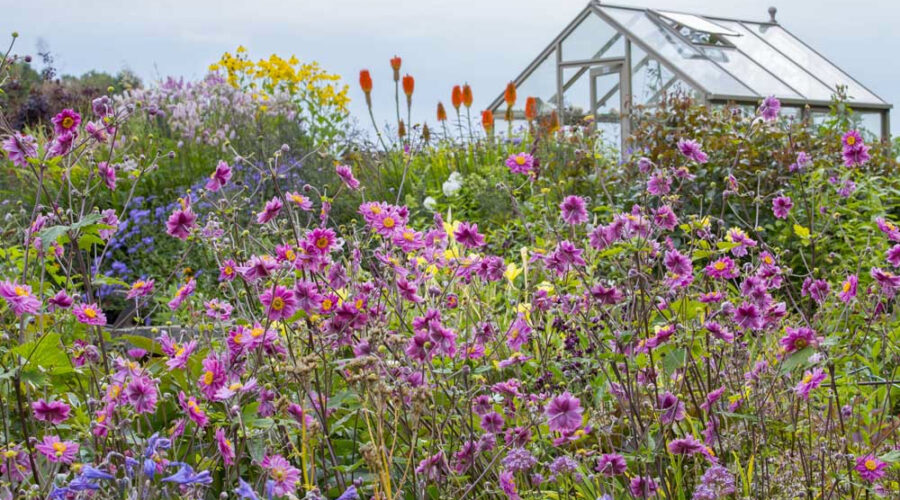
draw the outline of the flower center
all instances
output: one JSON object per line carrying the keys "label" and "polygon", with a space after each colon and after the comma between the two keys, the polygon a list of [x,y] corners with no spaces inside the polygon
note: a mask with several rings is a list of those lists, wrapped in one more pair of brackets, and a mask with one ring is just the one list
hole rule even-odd
{"label": "flower center", "polygon": [[845,281],[842,288],[844,292],[849,292],[850,288],[851,288],[851,284],[849,281]]}
{"label": "flower center", "polygon": [[273,310],[279,311],[283,309],[285,304],[283,299],[279,297],[275,297],[271,302],[271,306]]}
{"label": "flower center", "polygon": [[376,215],[381,213],[381,211],[382,211],[380,207],[376,205],[373,205],[371,209],[371,212]]}
{"label": "flower center", "polygon": [[725,269],[726,265],[723,261],[717,261],[713,266],[716,270],[721,271]]}
{"label": "flower center", "polygon": [[813,377],[812,374],[806,374],[802,380],[802,383],[807,384],[809,384],[812,380]]}
{"label": "flower center", "polygon": [[403,234],[403,238],[407,241],[413,241],[415,236],[414,233],[410,232],[404,232]]}
{"label": "flower center", "polygon": [[224,274],[228,276],[232,275],[234,272],[234,270],[232,266],[226,266],[224,270]]}
{"label": "flower center", "polygon": [[298,204],[302,204],[305,200],[305,199],[302,195],[296,194],[292,196],[292,201],[293,201]]}
{"label": "flower center", "polygon": [[871,459],[865,461],[865,468],[870,471],[873,471],[877,469],[877,464],[875,460]]}
{"label": "flower center", "polygon": [[282,468],[278,467],[280,468],[274,468],[272,471],[272,475],[276,480],[277,481],[283,481],[286,477],[286,471]]}
{"label": "flower center", "polygon": [[794,345],[795,343],[795,347],[799,349],[803,348],[807,346],[807,341],[804,339],[796,339]]}
{"label": "flower center", "polygon": [[263,334],[263,329],[261,328],[255,328],[251,330],[251,335],[252,337],[257,338]]}
{"label": "flower center", "polygon": [[139,289],[145,285],[145,282],[141,280],[139,280],[134,283],[132,288],[136,290]]}
{"label": "flower center", "polygon": [[296,259],[296,255],[294,251],[290,249],[288,249],[285,253],[286,260],[293,261]]}
{"label": "flower center", "polygon": [[522,155],[517,155],[515,159],[515,163],[520,166],[524,165],[526,161],[526,158]]}
{"label": "flower center", "polygon": [[324,249],[328,247],[329,245],[329,239],[326,237],[319,237],[316,242],[316,246],[320,249]]}
{"label": "flower center", "polygon": [[236,344],[241,344],[242,342],[242,334],[238,333],[234,335],[233,340]]}
{"label": "flower center", "polygon": [[68,129],[72,127],[74,124],[74,119],[68,116],[64,118],[63,119],[61,123],[61,124],[64,129]]}
{"label": "flower center", "polygon": [[215,374],[210,370],[207,370],[204,375],[203,380],[204,384],[208,386],[213,384]]}
{"label": "flower center", "polygon": [[391,217],[386,217],[383,222],[384,227],[389,228],[390,228],[394,227],[395,223],[394,219]]}
{"label": "flower center", "polygon": [[363,299],[357,299],[355,302],[355,306],[357,310],[361,310],[362,309],[364,304]]}
{"label": "flower center", "polygon": [[177,357],[181,357],[185,352],[186,351],[185,347],[180,347],[176,352],[175,356]]}
{"label": "flower center", "polygon": [[56,456],[59,457],[63,455],[66,451],[67,450],[67,446],[63,443],[61,442],[57,442],[52,445],[53,448]]}
{"label": "flower center", "polygon": [[90,319],[93,319],[97,317],[97,312],[92,308],[88,307],[83,310],[86,317]]}
{"label": "flower center", "polygon": [[333,301],[330,299],[326,299],[322,301],[322,306],[325,311],[330,310],[333,305]]}
{"label": "flower center", "polygon": [[848,136],[846,140],[847,144],[852,146],[853,145],[855,144],[856,140],[857,139],[853,136]]}

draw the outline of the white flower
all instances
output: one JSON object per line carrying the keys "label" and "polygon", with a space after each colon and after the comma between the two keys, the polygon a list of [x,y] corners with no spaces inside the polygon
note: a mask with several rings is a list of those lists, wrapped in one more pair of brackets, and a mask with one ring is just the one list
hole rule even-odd
{"label": "white flower", "polygon": [[447,180],[443,183],[442,188],[444,194],[449,197],[455,194],[461,189],[462,185],[462,176],[459,172],[453,171]]}
{"label": "white flower", "polygon": [[436,207],[436,201],[433,197],[429,196],[423,200],[423,206],[427,209],[431,211],[434,211]]}

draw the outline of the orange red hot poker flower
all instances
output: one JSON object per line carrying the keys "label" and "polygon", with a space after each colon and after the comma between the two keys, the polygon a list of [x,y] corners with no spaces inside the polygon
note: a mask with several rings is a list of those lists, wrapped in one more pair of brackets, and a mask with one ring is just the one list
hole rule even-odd
{"label": "orange red hot poker flower", "polygon": [[400,57],[395,55],[394,57],[390,59],[390,64],[393,71],[393,78],[396,83],[400,78],[400,71],[402,60]]}
{"label": "orange red hot poker flower", "polygon": [[512,108],[516,101],[517,96],[516,95],[516,87],[514,82],[509,82],[506,87],[504,95],[504,98],[508,108]]}
{"label": "orange red hot poker flower", "polygon": [[485,131],[489,134],[491,133],[494,127],[494,116],[492,110],[484,110],[482,113],[482,125]]}
{"label": "orange red hot poker flower", "polygon": [[525,107],[525,118],[530,121],[536,119],[537,115],[537,103],[535,97],[527,97]]}
{"label": "orange red hot poker flower", "polygon": [[447,120],[447,114],[444,105],[440,102],[438,102],[437,107],[437,119],[440,123]]}
{"label": "orange red hot poker flower", "polygon": [[464,84],[462,91],[462,102],[467,108],[471,108],[473,101],[473,96],[471,87],[467,84]]}
{"label": "orange red hot poker flower", "polygon": [[361,88],[365,94],[367,105],[371,107],[371,92],[373,85],[372,78],[368,70],[365,69],[360,71],[359,78],[359,83]]}
{"label": "orange red hot poker flower", "polygon": [[402,87],[404,92],[409,99],[412,95],[414,90],[415,82],[413,76],[406,74],[402,79]]}
{"label": "orange red hot poker flower", "polygon": [[459,85],[455,85],[452,90],[451,95],[451,103],[454,108],[458,111],[462,103],[462,90]]}

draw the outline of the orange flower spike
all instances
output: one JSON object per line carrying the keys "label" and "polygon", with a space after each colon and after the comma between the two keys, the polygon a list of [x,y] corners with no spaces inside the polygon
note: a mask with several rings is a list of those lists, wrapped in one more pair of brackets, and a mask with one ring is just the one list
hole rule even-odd
{"label": "orange flower spike", "polygon": [[364,69],[360,71],[359,80],[360,86],[364,93],[365,93],[367,105],[371,107],[371,91],[373,86],[373,82],[369,71]]}
{"label": "orange flower spike", "polygon": [[400,81],[400,71],[402,60],[400,57],[395,55],[394,57],[390,59],[390,64],[393,71],[393,78],[395,82]]}
{"label": "orange flower spike", "polygon": [[517,96],[516,95],[516,87],[514,82],[509,82],[506,87],[505,93],[504,94],[504,98],[508,108],[512,108],[516,101]]}
{"label": "orange flower spike", "polygon": [[482,113],[482,125],[485,131],[489,134],[491,133],[494,127],[494,118],[492,110],[484,110]]}
{"label": "orange flower spike", "polygon": [[406,74],[402,79],[402,84],[403,90],[409,100],[414,92],[415,81],[413,76]]}
{"label": "orange flower spike", "polygon": [[398,124],[398,135],[400,139],[404,138],[406,135],[406,127],[404,121],[401,119]]}
{"label": "orange flower spike", "polygon": [[527,97],[525,107],[525,115],[526,119],[530,121],[535,119],[537,116],[537,103],[535,97]]}
{"label": "orange flower spike", "polygon": [[443,104],[440,102],[438,102],[437,109],[437,119],[439,122],[443,122],[447,120],[447,114]]}
{"label": "orange flower spike", "polygon": [[465,84],[462,89],[462,99],[463,103],[467,108],[471,108],[473,101],[473,96],[471,88],[468,84]]}
{"label": "orange flower spike", "polygon": [[451,102],[454,108],[458,111],[462,103],[462,90],[459,85],[455,85],[452,90],[451,97]]}

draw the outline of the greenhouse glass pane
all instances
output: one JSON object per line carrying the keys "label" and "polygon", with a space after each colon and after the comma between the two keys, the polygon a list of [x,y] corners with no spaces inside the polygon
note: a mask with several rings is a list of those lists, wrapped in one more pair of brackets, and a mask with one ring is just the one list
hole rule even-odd
{"label": "greenhouse glass pane", "polygon": [[696,31],[707,33],[734,36],[739,35],[735,31],[724,27],[695,15],[664,11],[657,11],[660,15],[675,22],[680,25]]}
{"label": "greenhouse glass pane", "polygon": [[624,57],[624,38],[615,30],[594,13],[590,13],[562,42],[562,50],[563,60],[567,61],[600,58],[619,57]]}
{"label": "greenhouse glass pane", "polygon": [[783,80],[807,99],[829,101],[834,91],[815,78],[803,68],[777,51],[754,34],[740,23],[729,21],[719,21],[719,23],[743,35],[744,36],[729,39],[735,46]]}
{"label": "greenhouse glass pane", "polygon": [[784,98],[802,99],[802,97],[766,70],[742,53],[732,48],[702,46],[702,50],[707,57],[718,64],[727,71],[761,96],[768,96],[773,95]]}
{"label": "greenhouse glass pane", "polygon": [[[556,108],[556,103],[555,99],[556,91],[556,58],[555,51],[551,51],[546,59],[540,63],[536,69],[517,87],[517,94],[519,97],[514,108],[514,111],[524,112],[524,108],[527,97],[536,97],[538,104],[538,111],[540,115]],[[501,110],[505,111],[505,104],[501,104]]]}
{"label": "greenhouse glass pane", "polygon": [[747,23],[745,25],[777,49],[793,60],[799,65],[813,73],[822,81],[831,86],[846,85],[851,102],[859,102],[883,104],[883,101],[860,85],[838,68],[798,40],[779,26]]}
{"label": "greenhouse glass pane", "polygon": [[671,64],[684,74],[693,79],[707,91],[714,94],[740,96],[755,99],[761,97],[707,59],[698,49],[682,40],[649,18],[644,12],[625,9],[600,6],[600,11],[609,16],[637,39],[659,53],[661,57]]}

